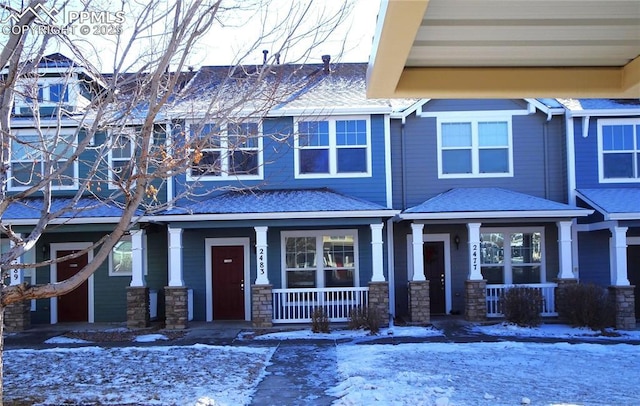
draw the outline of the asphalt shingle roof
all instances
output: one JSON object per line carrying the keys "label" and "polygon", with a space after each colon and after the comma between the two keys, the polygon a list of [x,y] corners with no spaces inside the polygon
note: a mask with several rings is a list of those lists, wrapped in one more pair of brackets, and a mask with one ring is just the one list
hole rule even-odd
{"label": "asphalt shingle roof", "polygon": [[557,99],[562,105],[569,109],[574,111],[587,110],[616,110],[614,109],[632,110],[637,109],[640,114],[640,99]]}
{"label": "asphalt shingle roof", "polygon": [[[77,203],[74,208],[63,213],[60,217],[65,219],[78,218],[99,218],[112,217],[117,218],[122,216],[123,210],[116,206],[91,198],[82,198]],[[3,221],[18,220],[31,220],[40,218],[43,205],[43,198],[31,198],[10,204],[2,216]],[[71,204],[71,198],[53,198],[49,212],[54,213],[67,207]]]}
{"label": "asphalt shingle roof", "polygon": [[343,195],[329,189],[293,189],[291,190],[247,191],[230,191],[203,201],[190,204],[183,207],[178,207],[168,210],[163,214],[230,214],[263,213],[310,212],[349,211],[370,211],[389,210],[385,207],[368,201]]}
{"label": "asphalt shingle roof", "polygon": [[640,213],[640,188],[602,188],[598,189],[577,189],[578,195],[587,200],[587,203],[594,205],[596,209],[604,214]]}
{"label": "asphalt shingle roof", "polygon": [[403,213],[436,213],[459,212],[486,212],[509,211],[553,211],[578,210],[576,207],[521,193],[499,188],[455,188],[434,197],[416,206],[407,209]]}

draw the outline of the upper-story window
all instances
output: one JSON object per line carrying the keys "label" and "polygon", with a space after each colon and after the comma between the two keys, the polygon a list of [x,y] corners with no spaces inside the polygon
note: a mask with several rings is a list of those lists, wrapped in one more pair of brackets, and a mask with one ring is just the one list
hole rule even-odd
{"label": "upper-story window", "polygon": [[259,122],[246,122],[242,123],[230,123],[221,128],[212,123],[201,125],[191,124],[190,133],[194,143],[192,165],[188,174],[188,180],[213,180],[233,178],[250,179],[260,179],[262,172],[261,136]]}
{"label": "upper-story window", "polygon": [[302,178],[323,177],[346,177],[371,176],[371,150],[370,121],[366,118],[346,118],[344,119],[331,119],[319,121],[315,120],[309,121],[302,119],[296,122],[296,137],[295,170],[296,177]]}
{"label": "upper-story window", "polygon": [[470,118],[464,117],[438,118],[438,169],[440,178],[485,177],[513,176],[513,152],[511,122],[511,118],[494,117],[488,116],[484,117]]}
{"label": "upper-story window", "polygon": [[39,81],[35,86],[27,86],[25,89],[24,99],[29,103],[33,103],[34,99],[39,103],[52,103],[69,102],[69,83],[62,83],[49,80],[47,81]]}
{"label": "upper-story window", "polygon": [[640,120],[636,119],[631,119],[627,120],[599,120],[598,127],[599,169],[600,181],[607,182],[636,182],[640,181]]}
{"label": "upper-story window", "polygon": [[135,156],[135,135],[138,129],[136,128],[127,128],[112,136],[112,144],[109,153],[110,167],[109,175],[112,182],[108,183],[110,188],[116,188],[116,185],[127,181],[131,176],[134,165],[132,158]]}
{"label": "upper-story window", "polygon": [[60,130],[43,128],[39,132],[33,129],[15,130],[12,135],[11,144],[11,155],[10,174],[8,184],[9,190],[24,190],[40,182],[48,172],[53,175],[47,175],[54,189],[77,189],[78,165],[76,161],[64,168],[74,151],[77,137],[74,129],[64,129]]}

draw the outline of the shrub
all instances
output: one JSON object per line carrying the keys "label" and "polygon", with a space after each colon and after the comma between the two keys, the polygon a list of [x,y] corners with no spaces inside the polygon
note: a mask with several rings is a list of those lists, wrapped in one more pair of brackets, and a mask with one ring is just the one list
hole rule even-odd
{"label": "shrub", "polygon": [[506,320],[517,325],[527,327],[532,327],[540,325],[541,321],[542,295],[540,291],[532,288],[522,287],[514,287],[507,290],[500,299],[504,316]]}
{"label": "shrub", "polygon": [[374,307],[358,307],[350,310],[348,328],[353,330],[362,329],[369,330],[371,334],[377,334],[379,331],[381,323],[381,316],[379,310]]}
{"label": "shrub", "polygon": [[312,313],[311,318],[311,324],[312,324],[311,328],[313,333],[329,333],[330,331],[329,324],[329,320],[327,315],[322,308],[315,308]]}
{"label": "shrub", "polygon": [[600,330],[614,325],[614,308],[608,292],[605,288],[592,284],[576,284],[566,286],[559,290],[556,305],[560,318],[564,319],[573,326],[580,327],[588,327],[594,330]]}

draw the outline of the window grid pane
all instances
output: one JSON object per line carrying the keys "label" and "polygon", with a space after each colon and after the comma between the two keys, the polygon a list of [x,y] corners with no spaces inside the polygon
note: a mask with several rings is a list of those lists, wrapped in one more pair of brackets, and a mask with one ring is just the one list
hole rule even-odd
{"label": "window grid pane", "polygon": [[482,147],[491,146],[489,147],[501,146],[505,147],[508,146],[508,126],[507,122],[478,122],[478,137],[479,146]]}
{"label": "window grid pane", "polygon": [[472,153],[471,149],[458,149],[454,150],[442,150],[442,170],[444,174],[468,174],[472,173]]}
{"label": "window grid pane", "polygon": [[472,134],[471,123],[442,123],[442,147],[471,147],[472,143]]}
{"label": "window grid pane", "polygon": [[506,149],[481,149],[479,152],[479,169],[480,173],[509,173],[509,150],[505,148]]}
{"label": "window grid pane", "polygon": [[367,137],[366,120],[341,120],[336,122],[336,144],[339,146],[366,146],[367,142]]}
{"label": "window grid pane", "polygon": [[299,139],[299,143],[301,147],[314,147],[312,146],[324,147],[329,146],[329,126],[327,121],[322,121],[318,122],[314,121],[303,121],[298,123]]}

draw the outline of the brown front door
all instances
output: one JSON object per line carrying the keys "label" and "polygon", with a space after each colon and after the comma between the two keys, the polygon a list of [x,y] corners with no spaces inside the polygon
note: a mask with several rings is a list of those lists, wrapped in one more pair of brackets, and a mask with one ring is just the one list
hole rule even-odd
{"label": "brown front door", "polygon": [[[58,322],[88,322],[88,282],[86,281],[76,289],[62,296],[58,297]],[[57,281],[64,281],[79,272],[88,262],[88,253],[79,257],[62,262],[57,263]],[[57,251],[56,257],[60,258],[71,254],[75,252],[66,250],[64,251]]]}
{"label": "brown front door", "polygon": [[212,276],[213,314],[214,320],[245,320],[244,292],[244,246],[216,246],[212,248]]}
{"label": "brown front door", "polygon": [[424,257],[425,275],[430,284],[430,310],[431,314],[446,314],[445,295],[445,273],[444,246],[444,242],[424,242]]}
{"label": "brown front door", "polygon": [[627,268],[628,278],[631,284],[631,285],[635,285],[634,293],[635,295],[635,311],[636,319],[640,319],[640,245],[628,245],[627,250]]}

